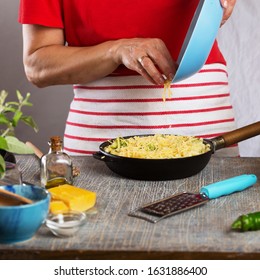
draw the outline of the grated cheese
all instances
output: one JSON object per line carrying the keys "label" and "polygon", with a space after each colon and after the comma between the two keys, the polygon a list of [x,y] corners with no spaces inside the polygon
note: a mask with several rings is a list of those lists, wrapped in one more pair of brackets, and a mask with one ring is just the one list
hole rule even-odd
{"label": "grated cheese", "polygon": [[171,81],[166,79],[164,83],[163,99],[164,103],[166,100],[166,96],[168,92],[168,98],[171,98],[172,94],[171,87]]}
{"label": "grated cheese", "polygon": [[191,136],[166,135],[164,134],[156,134],[149,136],[134,136],[129,138],[125,138],[119,137],[113,140],[110,145],[109,145],[103,149],[109,153],[114,155],[133,158],[154,159],[162,159],[179,158],[188,157],[196,155],[202,154],[210,150],[210,146],[203,143],[203,139]]}

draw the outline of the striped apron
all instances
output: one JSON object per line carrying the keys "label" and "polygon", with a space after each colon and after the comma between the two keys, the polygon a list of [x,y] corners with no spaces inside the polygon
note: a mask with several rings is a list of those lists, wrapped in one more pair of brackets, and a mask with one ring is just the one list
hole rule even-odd
{"label": "striped apron", "polygon": [[[122,136],[160,133],[165,134],[187,135],[210,138],[220,135],[235,128],[234,112],[230,100],[230,96],[226,66],[222,64],[210,64],[204,66],[200,71],[191,77],[175,84],[171,84],[171,97],[166,96],[166,102],[163,101],[163,86],[152,85],[141,76],[111,76],[86,84],[74,85],[74,98],[71,104],[66,124],[64,139],[64,150],[71,155],[90,155],[98,150],[99,145],[106,140]],[[227,156],[238,156],[238,144],[217,151],[214,155]]]}

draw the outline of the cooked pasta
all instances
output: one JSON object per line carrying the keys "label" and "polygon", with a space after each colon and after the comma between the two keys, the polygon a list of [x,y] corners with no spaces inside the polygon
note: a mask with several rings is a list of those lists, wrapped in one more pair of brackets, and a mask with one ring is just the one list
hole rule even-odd
{"label": "cooked pasta", "polygon": [[134,136],[129,138],[125,138],[119,137],[113,140],[110,145],[109,145],[103,149],[109,153],[114,155],[133,158],[154,159],[162,159],[179,158],[188,157],[196,155],[202,154],[210,150],[210,146],[203,143],[203,139],[191,136],[182,136],[159,134],[147,136]]}

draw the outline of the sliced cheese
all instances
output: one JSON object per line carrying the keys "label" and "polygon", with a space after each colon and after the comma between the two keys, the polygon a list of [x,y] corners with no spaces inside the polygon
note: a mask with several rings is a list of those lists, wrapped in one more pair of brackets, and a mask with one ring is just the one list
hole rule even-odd
{"label": "sliced cheese", "polygon": [[85,211],[91,208],[95,205],[96,201],[96,193],[91,191],[87,190],[74,186],[66,184],[55,187],[48,190],[51,194],[53,200],[57,200],[61,201],[71,210],[81,211]]}

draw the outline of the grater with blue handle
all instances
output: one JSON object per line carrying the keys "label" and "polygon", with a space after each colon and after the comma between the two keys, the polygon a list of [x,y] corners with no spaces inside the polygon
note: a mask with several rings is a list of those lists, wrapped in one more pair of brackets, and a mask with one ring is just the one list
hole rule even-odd
{"label": "grater with blue handle", "polygon": [[214,199],[222,196],[231,194],[235,192],[241,191],[251,186],[257,182],[257,177],[253,174],[245,174],[237,176],[231,178],[204,186],[200,189],[200,193],[193,193],[185,192],[174,195],[142,206],[134,210],[129,212],[128,215],[134,217],[143,219],[150,222],[155,223],[165,218],[170,216],[184,211],[198,206],[204,204],[210,200],[210,199]]}

